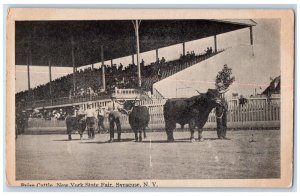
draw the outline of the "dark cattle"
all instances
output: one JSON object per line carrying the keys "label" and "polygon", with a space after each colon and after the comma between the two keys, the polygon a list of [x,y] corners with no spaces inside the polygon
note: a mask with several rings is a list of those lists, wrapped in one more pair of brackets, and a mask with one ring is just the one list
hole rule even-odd
{"label": "dark cattle", "polygon": [[82,139],[82,136],[84,131],[86,127],[86,123],[84,117],[84,115],[81,115],[73,116],[75,108],[72,110],[74,111],[68,112],[68,116],[66,118],[66,122],[68,138],[70,140],[73,138],[71,137],[72,131],[78,131],[78,132],[80,135],[80,139]]}
{"label": "dark cattle", "polygon": [[21,111],[17,111],[16,114],[16,139],[18,135],[23,134],[24,134],[25,130],[25,128],[27,125],[28,119],[25,111],[19,112]]}
{"label": "dark cattle", "polygon": [[[126,101],[124,104],[124,109],[128,110],[129,116],[129,123],[132,129],[135,134],[135,141],[142,141],[142,130],[144,134],[144,138],[146,138],[146,134],[145,130],[148,125],[150,120],[150,116],[148,108],[145,106],[135,106],[135,101]],[[139,137],[138,135],[139,132]]]}
{"label": "dark cattle", "polygon": [[173,131],[176,127],[176,123],[181,124],[179,125],[183,126],[188,123],[191,133],[191,141],[194,141],[194,132],[196,125],[198,128],[198,133],[199,133],[198,137],[200,141],[203,141],[202,134],[202,129],[208,119],[209,113],[217,106],[222,104],[221,94],[216,90],[212,89],[208,89],[207,93],[201,93],[200,95],[189,98],[176,98],[167,100],[164,106],[164,111],[165,127],[168,141],[174,141]]}

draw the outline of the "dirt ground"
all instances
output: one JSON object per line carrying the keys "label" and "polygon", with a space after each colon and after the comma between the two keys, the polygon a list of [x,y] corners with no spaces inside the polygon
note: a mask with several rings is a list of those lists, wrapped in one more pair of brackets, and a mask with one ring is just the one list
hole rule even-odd
{"label": "dirt ground", "polygon": [[139,143],[133,142],[133,133],[126,133],[122,134],[122,142],[106,143],[109,138],[109,134],[97,134],[95,140],[87,140],[87,135],[84,135],[84,140],[79,140],[79,135],[73,135],[73,141],[67,141],[67,135],[22,135],[17,139],[16,146],[16,174],[17,180],[68,180],[135,179],[221,179],[266,178],[280,178],[280,130],[236,130],[228,132],[228,137],[232,140],[216,140],[216,131],[205,131],[203,135],[206,141],[190,143],[188,132],[174,132],[175,142],[171,143],[166,143],[166,134],[163,132],[154,132],[148,133],[147,137],[143,142]]}

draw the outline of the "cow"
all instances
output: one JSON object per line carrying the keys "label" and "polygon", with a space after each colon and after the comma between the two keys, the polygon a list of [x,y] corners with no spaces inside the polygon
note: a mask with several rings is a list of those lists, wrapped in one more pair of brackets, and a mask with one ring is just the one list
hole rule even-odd
{"label": "cow", "polygon": [[164,105],[164,114],[165,126],[167,137],[168,142],[174,142],[173,131],[176,127],[176,123],[180,124],[182,127],[186,124],[188,124],[191,132],[191,136],[190,138],[193,143],[195,141],[194,136],[194,132],[196,125],[198,128],[198,137],[199,141],[204,141],[202,134],[202,129],[208,119],[208,117],[213,108],[217,106],[222,105],[221,93],[217,90],[213,89],[208,89],[207,93],[200,93],[200,95],[195,96],[188,98],[176,98],[168,99]]}
{"label": "cow", "polygon": [[[135,102],[137,101],[126,101],[124,104],[124,110],[127,110],[127,113],[129,117],[129,123],[135,135],[135,141],[138,142],[138,141],[141,142],[142,140],[142,132],[143,130],[144,138],[146,138],[146,134],[145,130],[148,125],[150,120],[150,116],[148,108],[145,106],[135,106]],[[139,132],[139,137],[138,135]]]}
{"label": "cow", "polygon": [[74,116],[75,107],[74,109],[73,107],[73,112],[72,110],[71,115],[69,112],[65,120],[66,122],[68,138],[68,140],[72,140],[71,133],[72,135],[72,131],[78,131],[78,132],[80,135],[80,139],[82,139],[82,137],[83,133],[86,128],[86,122],[84,116],[85,115],[80,115]]}
{"label": "cow", "polygon": [[16,139],[19,134],[24,134],[25,130],[26,125],[27,127],[28,118],[25,110],[21,111],[23,112],[17,111],[16,112],[16,137]]}

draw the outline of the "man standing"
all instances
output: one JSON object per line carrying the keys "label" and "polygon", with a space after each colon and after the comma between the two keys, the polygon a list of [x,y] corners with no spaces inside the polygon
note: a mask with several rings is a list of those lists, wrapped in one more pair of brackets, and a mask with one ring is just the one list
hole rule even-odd
{"label": "man standing", "polygon": [[89,103],[87,107],[86,114],[86,121],[88,133],[88,138],[90,139],[94,139],[95,137],[94,127],[96,119],[96,114],[95,110],[91,108],[91,104]]}
{"label": "man standing", "polygon": [[84,110],[80,107],[81,108],[74,108],[74,115],[72,116],[77,117],[77,119],[79,122],[79,133],[82,137],[82,133],[83,135],[85,128],[86,130],[86,114]]}
{"label": "man standing", "polygon": [[228,105],[225,99],[224,100],[222,103],[223,104],[216,107],[216,113],[215,111],[216,116],[217,128],[217,134],[219,139],[229,139],[226,137],[227,127],[227,115]]}
{"label": "man standing", "polygon": [[114,142],[114,127],[116,123],[118,136],[117,142],[121,140],[121,125],[120,121],[121,115],[119,111],[120,108],[121,110],[121,104],[114,98],[116,97],[111,97],[112,102],[111,105],[108,106],[109,115],[110,131],[110,138],[109,142]]}
{"label": "man standing", "polygon": [[105,134],[107,131],[105,128],[104,123],[105,112],[104,108],[99,106],[97,111],[98,117],[98,133],[100,133],[100,128],[102,128]]}

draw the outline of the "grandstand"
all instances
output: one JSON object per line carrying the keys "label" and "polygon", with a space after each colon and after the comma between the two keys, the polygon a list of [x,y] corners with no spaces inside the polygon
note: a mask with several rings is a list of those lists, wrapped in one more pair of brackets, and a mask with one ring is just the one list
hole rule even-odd
{"label": "grandstand", "polygon": [[[48,83],[34,88],[30,88],[30,80],[28,80],[28,90],[16,94],[16,102],[25,104],[25,108],[31,110],[35,108],[51,108],[66,107],[72,105],[82,105],[89,101],[96,102],[100,100],[107,101],[113,95],[123,99],[132,99],[136,98],[143,100],[163,99],[164,97],[157,89],[153,88],[154,84],[205,60],[209,59],[223,51],[217,49],[217,35],[244,28],[250,28],[250,44],[253,45],[252,28],[256,23],[251,20],[179,20],[137,21],[72,21],[40,22],[16,22],[16,65],[27,65],[29,78],[29,66],[40,65],[49,67],[51,77],[51,65],[73,67],[73,73],[57,79]],[[161,60],[145,65],[139,61],[139,52],[144,52],[156,49],[156,55],[158,60],[158,49],[181,43],[184,49],[180,58],[170,61]],[[185,48],[185,42],[210,37],[214,37],[214,47],[202,54],[186,53]],[[104,61],[134,54],[135,48],[137,56],[137,65],[133,63],[127,66],[105,65]],[[102,68],[88,68],[83,71],[76,69],[83,65],[94,64],[102,61]],[[119,33],[115,33],[106,25],[115,26],[114,30]],[[77,30],[72,31],[75,25]],[[31,28],[35,29],[32,35]],[[204,26],[207,31],[202,31]],[[135,24],[133,29],[131,23]],[[136,47],[132,43],[136,42]]]}
{"label": "grandstand", "polygon": [[[73,92],[72,85],[72,75],[68,75],[55,80],[52,83],[53,94],[50,95],[49,87],[50,87],[49,83],[35,87],[32,91],[34,101],[27,102],[27,108],[38,107],[44,107],[62,104],[83,102],[109,98],[115,91],[115,89],[137,89],[138,87],[136,79],[136,76],[132,76],[131,72],[135,72],[136,66],[130,65],[123,70],[109,67],[108,66],[106,78],[107,92],[102,92],[101,86],[103,85],[99,77],[99,73],[102,69],[93,69],[89,68],[83,71],[78,71],[77,74],[77,91]],[[221,52],[221,51],[215,52],[217,53],[199,54],[199,55],[183,57],[179,59],[162,63],[152,63],[142,68],[142,91],[147,92],[152,91],[153,84],[202,61],[211,57]],[[17,100],[26,100],[29,96],[29,91],[16,93]],[[161,73],[161,77],[159,77],[157,73],[159,69]],[[150,96],[144,96],[144,98],[149,100]],[[134,93],[138,94],[139,92]]]}

